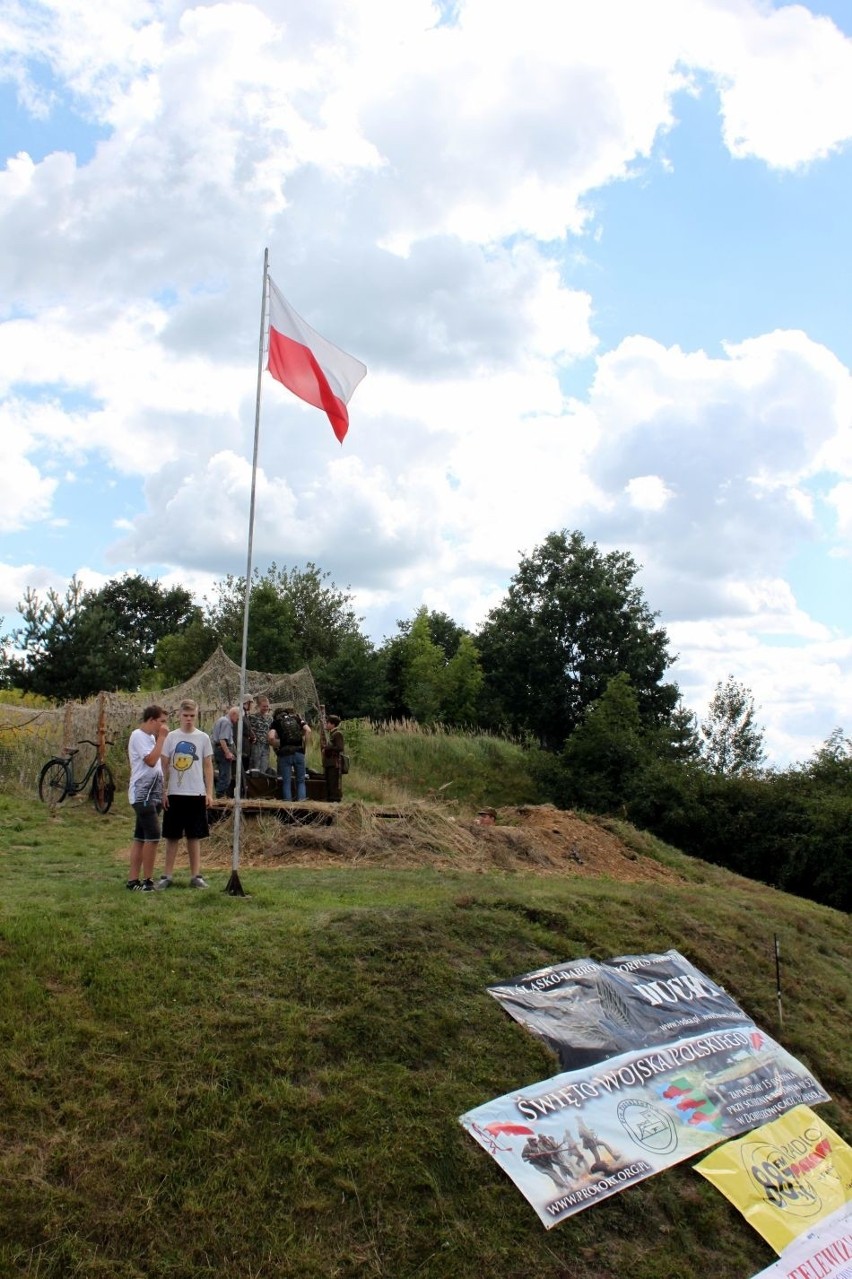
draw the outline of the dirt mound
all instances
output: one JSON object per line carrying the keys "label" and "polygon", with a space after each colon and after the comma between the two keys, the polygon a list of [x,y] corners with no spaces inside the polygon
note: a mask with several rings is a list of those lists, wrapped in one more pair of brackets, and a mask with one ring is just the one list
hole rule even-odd
{"label": "dirt mound", "polygon": [[[631,881],[678,881],[677,873],[632,849],[597,821],[546,805],[491,809],[470,820],[457,817],[445,807],[421,803],[391,810],[355,803],[336,806],[306,804],[295,813],[264,805],[243,817],[240,866],[362,866],[415,869],[425,866],[471,872],[522,871],[545,875],[603,877]],[[206,868],[227,868],[231,863],[233,827],[230,815],[215,825],[202,855]],[[300,820],[283,820],[296,814]]]}

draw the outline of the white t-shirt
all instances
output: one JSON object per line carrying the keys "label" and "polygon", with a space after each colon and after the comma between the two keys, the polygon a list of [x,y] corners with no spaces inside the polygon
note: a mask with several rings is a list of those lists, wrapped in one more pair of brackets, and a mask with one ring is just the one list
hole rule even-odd
{"label": "white t-shirt", "polygon": [[202,760],[212,757],[213,750],[210,738],[207,733],[197,729],[187,733],[178,728],[168,734],[163,745],[162,756],[169,760],[168,795],[206,795],[206,788]]}
{"label": "white t-shirt", "polygon": [[163,778],[160,759],[153,766],[145,763],[145,758],[156,745],[156,736],[138,727],[131,733],[128,744],[128,756],[130,764],[130,779],[128,791],[128,798],[130,803],[158,804],[162,802]]}

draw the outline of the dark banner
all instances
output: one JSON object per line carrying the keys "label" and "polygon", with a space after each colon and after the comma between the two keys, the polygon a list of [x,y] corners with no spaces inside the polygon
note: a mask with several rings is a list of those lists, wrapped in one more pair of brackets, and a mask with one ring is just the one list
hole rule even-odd
{"label": "dark banner", "polygon": [[675,949],[661,954],[622,956],[603,963],[586,958],[546,967],[487,988],[507,1012],[556,1051],[563,1071],[591,1065],[632,1050],[667,1044],[684,1037],[739,1027],[750,1019],[730,996]]}

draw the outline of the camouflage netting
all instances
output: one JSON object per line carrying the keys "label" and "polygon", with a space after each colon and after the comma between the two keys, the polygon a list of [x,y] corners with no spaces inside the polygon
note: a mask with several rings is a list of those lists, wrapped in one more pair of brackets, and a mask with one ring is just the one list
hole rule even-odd
{"label": "camouflage netting", "polygon": [[[14,744],[20,760],[11,771],[21,773],[21,781],[31,782],[30,776],[50,754],[73,747],[85,739],[98,742],[99,725],[108,742],[123,746],[131,730],[138,725],[142,708],[154,702],[169,710],[172,725],[177,727],[179,703],[185,698],[191,698],[199,704],[199,725],[208,731],[217,717],[239,701],[240,667],[218,648],[194,676],[176,687],[133,697],[105,692],[85,702],[68,702],[64,708],[50,709],[0,705],[0,755]],[[310,668],[305,667],[292,674],[246,671],[246,696],[266,695],[274,708],[290,700],[304,717],[315,722],[318,713],[319,699]],[[80,761],[89,760],[92,748],[82,746]],[[10,771],[0,767],[0,775]]]}
{"label": "camouflage netting", "polygon": [[[151,699],[157,701],[176,714],[180,701],[185,698],[192,698],[199,703],[201,721],[216,716],[239,702],[240,668],[219,647],[198,672],[182,685],[163,690]],[[310,668],[304,667],[293,674],[246,671],[246,693],[256,699],[262,695],[267,696],[274,707],[290,700],[302,716],[313,718],[318,710],[319,699]]]}

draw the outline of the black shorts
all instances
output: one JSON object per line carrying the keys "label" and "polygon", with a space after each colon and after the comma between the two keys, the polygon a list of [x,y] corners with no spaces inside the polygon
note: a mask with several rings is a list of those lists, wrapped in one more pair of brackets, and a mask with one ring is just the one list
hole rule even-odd
{"label": "black shorts", "polygon": [[176,840],[184,836],[188,839],[206,839],[209,835],[206,797],[202,795],[168,795],[168,806],[163,813],[163,836],[169,840]]}
{"label": "black shorts", "polygon": [[161,837],[160,815],[163,811],[161,804],[145,803],[140,802],[132,804],[136,817],[136,823],[133,837],[134,841],[149,842],[158,842]]}

